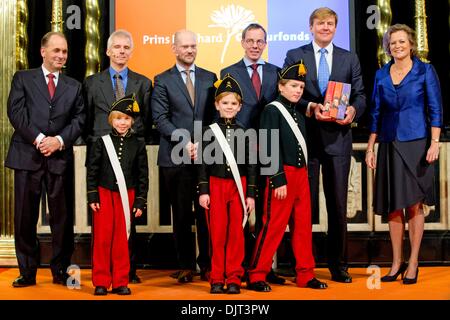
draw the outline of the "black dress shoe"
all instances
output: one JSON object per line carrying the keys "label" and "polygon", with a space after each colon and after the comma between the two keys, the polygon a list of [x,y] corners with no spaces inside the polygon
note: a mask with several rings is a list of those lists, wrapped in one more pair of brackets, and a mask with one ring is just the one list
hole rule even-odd
{"label": "black dress shoe", "polygon": [[96,286],[95,288],[94,295],[107,295],[107,288],[103,286]]}
{"label": "black dress shoe", "polygon": [[322,282],[315,278],[313,278],[307,282],[306,287],[314,289],[325,289],[329,286],[324,282]]}
{"label": "black dress shoe", "polygon": [[129,275],[129,283],[136,284],[138,284],[142,282],[138,275],[135,273]]}
{"label": "black dress shoe", "polygon": [[178,277],[181,271],[179,270],[177,271],[176,271],[170,274],[170,277],[175,278],[173,279],[178,279]]}
{"label": "black dress shoe", "polygon": [[22,276],[20,276],[14,280],[12,284],[12,286],[17,288],[18,287],[26,287],[34,285],[36,285],[36,280],[34,279],[27,279]]}
{"label": "black dress shoe", "polygon": [[350,283],[352,282],[352,278],[347,271],[343,270],[339,270],[335,271],[332,271],[331,274],[332,275],[331,279],[334,281],[344,283]]}
{"label": "black dress shoe", "polygon": [[60,272],[56,274],[53,274],[53,284],[64,285],[62,286],[67,286],[67,280],[69,279],[70,275],[65,272]]}
{"label": "black dress shoe", "polygon": [[212,294],[221,294],[225,293],[224,286],[224,284],[222,283],[214,283],[210,285],[212,286],[211,287],[210,292]]}
{"label": "black dress shoe", "polygon": [[193,280],[193,272],[190,270],[183,270],[179,272],[177,280],[180,283],[185,283],[192,282]]}
{"label": "black dress shoe", "polygon": [[200,273],[200,280],[205,281],[209,281],[210,277],[210,271],[206,268],[201,268]]}
{"label": "black dress shoe", "polygon": [[130,295],[131,293],[131,291],[128,287],[124,286],[120,286],[116,288],[113,288],[111,292],[115,294],[122,295]]}
{"label": "black dress shoe", "polygon": [[271,271],[267,274],[266,279],[266,281],[272,284],[282,285],[285,284],[286,280],[283,278],[276,275],[273,269],[271,269]]}
{"label": "black dress shoe", "polygon": [[253,283],[249,282],[247,285],[248,290],[252,290],[260,292],[269,292],[271,291],[271,287],[270,286],[267,282],[263,281],[258,281]]}
{"label": "black dress shoe", "polygon": [[239,285],[235,283],[231,283],[227,285],[227,293],[230,294],[239,294],[241,293],[240,289],[240,285]]}

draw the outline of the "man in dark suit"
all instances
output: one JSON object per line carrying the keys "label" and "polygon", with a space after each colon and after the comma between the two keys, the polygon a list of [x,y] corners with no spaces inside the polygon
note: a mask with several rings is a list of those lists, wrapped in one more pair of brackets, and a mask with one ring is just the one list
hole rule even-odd
{"label": "man in dark suit", "polygon": [[68,277],[67,271],[74,248],[73,217],[69,208],[74,205],[67,202],[67,195],[65,189],[67,170],[73,163],[73,143],[81,134],[85,120],[84,107],[80,83],[60,72],[66,62],[68,53],[67,41],[62,33],[49,32],[42,38],[40,52],[44,62],[40,68],[16,72],[13,79],[7,107],[8,116],[15,131],[11,139],[5,166],[14,170],[15,198],[15,246],[20,275],[13,283],[13,287],[24,287],[36,284],[36,275],[39,264],[39,246],[36,233],[36,226],[39,216],[39,207],[43,185],[48,199],[49,220],[52,233],[52,243],[53,253],[50,264],[53,277],[53,283],[65,285]]}
{"label": "man in dark suit", "polygon": [[[278,79],[280,68],[263,60],[261,57],[266,47],[267,33],[262,25],[255,23],[251,23],[243,30],[241,44],[244,50],[244,57],[236,63],[221,70],[220,74],[222,79],[229,73],[240,84],[243,96],[243,104],[241,109],[236,118],[239,123],[246,129],[252,128],[258,130],[260,115],[266,105],[276,99],[278,94],[277,87]],[[259,228],[263,211],[263,192],[257,194],[256,209],[256,233]],[[248,264],[253,247],[253,243],[256,237],[250,232],[246,232],[247,251],[245,264]],[[267,282],[278,284],[283,284],[285,280],[277,276],[272,270],[267,277]],[[259,179],[258,186],[259,191],[265,189],[265,179]]]}
{"label": "man in dark suit", "polygon": [[[176,65],[155,77],[153,94],[151,100],[152,115],[161,136],[157,163],[160,168],[163,183],[171,205],[173,214],[173,232],[178,261],[181,271],[175,274],[179,283],[191,282],[193,278],[195,248],[191,230],[193,215],[192,204],[194,200],[198,240],[199,254],[197,261],[204,279],[206,271],[210,267],[209,246],[209,240],[204,211],[200,209],[196,192],[197,181],[195,168],[193,163],[197,156],[196,150],[198,141],[193,141],[194,121],[203,121],[203,125],[210,124],[214,111],[214,83],[217,79],[215,74],[199,67],[194,64],[197,52],[197,43],[196,36],[192,31],[182,30],[175,33],[172,50],[176,57]],[[174,148],[181,145],[185,153],[184,161],[179,161],[178,154]],[[199,124],[200,135],[202,125]]]}
{"label": "man in dark suit", "polygon": [[[362,115],[366,106],[366,102],[359,59],[355,54],[334,45],[332,41],[336,31],[337,21],[337,14],[329,8],[317,8],[310,16],[310,29],[313,35],[313,40],[310,44],[288,51],[285,59],[284,67],[302,59],[308,70],[305,89],[303,96],[299,103],[299,107],[305,111],[307,117],[307,138],[309,157],[308,167],[312,201],[312,213],[318,215],[319,183],[320,164],[322,166],[323,184],[328,218],[327,253],[328,266],[334,281],[349,283],[353,280],[347,271],[347,221],[346,223],[348,180],[352,148],[352,136],[350,124]],[[351,90],[350,105],[343,120],[331,121],[330,117],[322,114],[324,97],[328,80],[351,84]]]}
{"label": "man in dark suit", "polygon": [[[87,112],[87,122],[84,132],[84,136],[87,146],[87,160],[89,157],[89,151],[94,142],[100,137],[111,132],[111,127],[108,122],[108,117],[111,105],[118,99],[122,98],[126,95],[133,94],[140,108],[140,115],[136,117],[132,128],[138,136],[150,143],[152,119],[151,121],[150,100],[152,84],[150,79],[129,69],[128,62],[132,54],[133,46],[133,40],[131,34],[125,30],[117,30],[108,37],[106,54],[110,59],[110,67],[102,72],[90,76],[86,78],[83,84],[83,91]],[[136,220],[132,219],[131,232],[129,240],[130,266],[129,279],[130,283],[140,283],[141,281],[136,272],[136,252],[135,248],[136,232]]]}

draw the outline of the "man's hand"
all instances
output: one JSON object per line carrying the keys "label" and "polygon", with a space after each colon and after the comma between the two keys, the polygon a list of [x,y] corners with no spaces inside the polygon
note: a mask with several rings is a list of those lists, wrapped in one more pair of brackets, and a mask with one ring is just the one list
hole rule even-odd
{"label": "man's hand", "polygon": [[55,137],[46,137],[42,139],[40,144],[39,145],[39,149],[42,154],[47,157],[54,153],[54,152],[59,150],[61,148],[61,144],[59,140]]}
{"label": "man's hand", "polygon": [[194,143],[190,142],[185,147],[188,152],[189,155],[192,160],[196,160],[198,155],[197,154],[198,146],[198,142]]}
{"label": "man's hand", "polygon": [[324,106],[321,104],[317,103],[317,104],[310,106],[314,108],[314,113],[316,120],[321,121],[333,121],[333,120],[330,116],[326,116],[322,114],[322,111],[325,110]]}
{"label": "man's hand", "polygon": [[341,125],[346,125],[352,123],[356,115],[356,109],[352,106],[348,106],[346,109],[345,118],[342,120],[336,120],[336,124],[337,123]]}

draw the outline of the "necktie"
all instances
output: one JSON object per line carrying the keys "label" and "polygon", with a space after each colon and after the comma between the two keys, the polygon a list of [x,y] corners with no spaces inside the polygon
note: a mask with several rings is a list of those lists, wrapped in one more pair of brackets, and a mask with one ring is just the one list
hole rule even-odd
{"label": "necktie", "polygon": [[260,98],[261,86],[261,80],[259,74],[257,70],[258,66],[258,64],[252,64],[251,67],[253,70],[251,78],[252,83],[256,93],[258,99]]}
{"label": "necktie", "polygon": [[325,55],[328,51],[324,48],[322,48],[319,50],[321,54],[319,64],[318,75],[318,79],[319,87],[321,91],[322,95],[325,95],[325,91],[326,91],[329,78],[329,69],[327,61]]}
{"label": "necktie", "polygon": [[124,97],[125,96],[125,92],[122,80],[122,76],[120,74],[116,73],[114,76],[115,82],[115,92],[114,92],[116,100],[118,100]]}
{"label": "necktie", "polygon": [[56,88],[54,80],[55,76],[54,74],[50,73],[46,76],[49,78],[48,85],[49,94],[51,99],[53,98]]}
{"label": "necktie", "polygon": [[186,76],[186,86],[193,105],[194,105],[195,101],[195,91],[194,87],[190,74],[191,70],[183,70],[183,72]]}

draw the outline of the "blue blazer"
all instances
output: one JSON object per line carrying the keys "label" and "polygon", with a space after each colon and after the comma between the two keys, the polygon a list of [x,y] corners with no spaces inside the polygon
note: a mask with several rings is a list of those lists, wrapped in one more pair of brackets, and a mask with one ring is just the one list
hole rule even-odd
{"label": "blue blazer", "polygon": [[376,74],[372,99],[372,106],[370,114],[371,122],[370,128],[372,133],[377,133],[379,142],[390,142],[396,139],[400,141],[409,141],[427,137],[431,127],[441,127],[443,123],[443,112],[441,94],[439,80],[435,70],[431,64],[427,64],[414,57],[412,69],[405,77],[395,89],[390,74],[390,68],[393,62],[392,60],[382,68],[378,70]]}
{"label": "blue blazer", "polygon": [[278,95],[278,75],[280,68],[267,62],[262,65],[263,69],[261,95],[259,99],[257,97],[245,64],[243,60],[240,61],[220,71],[221,79],[228,73],[237,80],[241,87],[243,96],[243,105],[236,117],[238,122],[246,129],[251,128],[258,128],[260,115],[266,104],[268,104],[274,100],[275,100]]}

